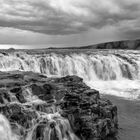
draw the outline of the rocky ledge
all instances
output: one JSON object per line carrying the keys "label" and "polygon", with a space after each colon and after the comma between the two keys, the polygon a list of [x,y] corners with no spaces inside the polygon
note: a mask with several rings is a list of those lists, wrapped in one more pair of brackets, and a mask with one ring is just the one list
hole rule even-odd
{"label": "rocky ledge", "polygon": [[[72,129],[73,133],[82,140],[97,140],[104,139],[108,136],[114,136],[117,132],[118,125],[117,114],[117,107],[112,104],[109,100],[101,98],[98,91],[91,89],[84,83],[82,79],[76,76],[68,76],[60,78],[49,78],[43,75],[31,72],[22,72],[17,71],[13,72],[0,72],[0,113],[7,117],[10,122],[13,132],[20,136],[20,138],[24,140],[28,136],[29,138],[29,132],[32,132],[32,136],[30,136],[30,139],[35,140],[45,140],[45,134],[46,130],[51,129],[48,140],[58,140],[63,139],[64,135],[62,131],[61,139],[58,131],[58,127],[55,123],[60,122],[61,118],[63,120],[63,125],[59,125],[60,131],[63,129]],[[51,115],[56,113],[60,115],[60,119],[56,117],[52,118],[56,121],[50,122],[48,120]],[[68,122],[66,120],[70,123],[70,126],[64,124]],[[73,138],[67,140],[74,140],[73,136]],[[46,125],[49,128],[45,129]],[[68,132],[64,132],[68,135]],[[76,140],[79,138],[75,138]]]}

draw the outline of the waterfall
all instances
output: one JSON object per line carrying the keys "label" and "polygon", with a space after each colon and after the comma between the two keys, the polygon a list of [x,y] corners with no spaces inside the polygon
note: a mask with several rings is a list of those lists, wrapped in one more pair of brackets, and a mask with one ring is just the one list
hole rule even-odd
{"label": "waterfall", "polygon": [[[26,52],[21,52],[19,51],[6,54],[0,54],[0,71],[13,71],[17,70],[24,71],[31,71],[35,72],[42,73],[48,76],[57,76],[76,75],[82,77],[89,86],[98,90],[103,94],[109,94],[131,99],[140,99],[140,51],[109,50],[96,50],[95,52],[91,52],[90,50],[86,52],[73,52],[69,51],[66,53],[59,53],[55,52],[47,53],[39,53],[29,54]],[[61,116],[58,111],[55,111],[51,114],[39,114],[39,121],[34,124],[33,128],[29,132],[25,140],[79,140],[74,134],[70,125],[69,121]],[[0,115],[0,130],[1,140],[22,140],[16,135],[12,131],[9,121],[2,115]],[[34,96],[32,97],[32,92],[28,89],[25,93],[28,101],[37,102],[41,101]]]}
{"label": "waterfall", "polygon": [[58,77],[69,75],[76,75],[82,77],[89,86],[98,90],[104,94],[110,94],[119,96],[132,99],[139,99],[140,97],[140,59],[140,51],[128,50],[98,50],[90,51],[92,50],[81,51],[77,51],[73,52],[71,49],[65,52],[60,52],[54,51],[46,53],[41,52],[27,53],[27,51],[16,51],[11,53],[5,54],[0,54],[0,71],[11,71],[15,70],[26,71],[31,71],[44,74],[48,76],[60,76]]}
{"label": "waterfall", "polygon": [[[61,116],[58,112],[51,114],[45,114],[45,113],[40,116],[39,121],[38,123],[33,126],[33,127],[28,133],[27,137],[23,138],[25,140],[79,140],[79,138],[73,133],[72,129],[68,120],[62,117]],[[13,133],[9,122],[1,113],[0,115],[0,140],[22,140],[22,137],[19,136]]]}
{"label": "waterfall", "polygon": [[39,139],[44,140],[79,140],[79,139],[73,132],[70,125],[68,120],[62,117],[61,117],[59,113],[54,113],[52,114],[44,114],[40,120],[39,123],[35,125],[31,132],[27,137],[26,140],[41,140]]}
{"label": "waterfall", "polygon": [[[16,120],[17,122],[14,122],[10,123],[6,117],[2,114],[0,114],[0,140],[80,140],[74,133],[71,127],[69,120],[61,116],[61,114],[62,110],[54,105],[52,105],[47,108],[48,111],[47,112],[43,112],[42,109],[38,108],[37,110],[33,110],[36,112],[37,116],[36,118],[33,117],[31,121],[30,119],[31,124],[29,128],[24,127],[20,124],[16,123],[18,122],[18,120]],[[36,96],[34,95],[32,90],[28,87],[28,88],[23,89],[22,95],[25,97],[28,102],[20,104],[19,102],[19,105],[23,106],[24,110],[29,109],[28,106],[26,109],[26,106],[42,104],[48,105],[48,103],[40,99]],[[34,108],[35,107],[31,108],[34,109]],[[11,104],[13,103],[12,101]],[[6,103],[5,106],[7,105]]]}
{"label": "waterfall", "polygon": [[129,80],[135,79],[139,79],[140,77],[140,55],[138,52],[137,54],[132,51],[132,52],[119,51],[110,53],[103,52],[103,51],[96,53],[75,53],[61,54],[55,53],[45,54],[38,54],[30,55],[25,52],[16,52],[12,54],[6,55],[2,55],[0,61],[0,71],[10,71],[17,70],[30,71],[42,73],[47,75],[48,76],[57,76],[76,75],[82,77],[84,80],[89,81],[94,81],[101,80],[105,81],[112,80],[131,79]]}
{"label": "waterfall", "polygon": [[15,135],[12,133],[11,127],[9,122],[4,116],[0,114],[0,140],[19,140],[19,138]]}
{"label": "waterfall", "polygon": [[69,75],[76,75],[82,77],[89,86],[98,90],[104,94],[110,94],[119,96],[131,99],[139,99],[140,97],[140,51],[128,50],[98,50],[90,51],[92,50],[75,52],[69,50],[65,52],[59,52],[53,51],[48,53],[36,52],[32,53],[28,53],[25,51],[17,51],[6,54],[8,55],[2,54],[0,56],[0,71],[11,71],[15,70],[26,71],[31,71],[44,74],[48,76],[60,76],[58,77]]}

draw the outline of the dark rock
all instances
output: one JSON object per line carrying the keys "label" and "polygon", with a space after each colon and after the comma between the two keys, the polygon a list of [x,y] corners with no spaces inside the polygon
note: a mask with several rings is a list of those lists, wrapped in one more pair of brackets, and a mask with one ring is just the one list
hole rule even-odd
{"label": "dark rock", "polygon": [[74,75],[75,76],[68,76],[60,78],[59,78],[55,81],[60,82],[64,82],[62,83],[67,82],[78,82],[76,83],[84,81],[83,80],[83,79],[79,77]]}
{"label": "dark rock", "polygon": [[[51,120],[50,122],[48,119],[49,115],[54,113],[59,112],[63,118],[63,120],[68,119],[72,128],[72,129],[77,136],[83,140],[89,140],[93,139],[98,140],[105,139],[109,135],[115,135],[117,131],[118,126],[117,111],[117,107],[112,104],[109,100],[101,98],[98,91],[90,88],[84,83],[83,84],[83,79],[76,76],[68,76],[60,78],[47,78],[46,76],[31,72],[20,72],[18,71],[14,72],[10,72],[6,73],[2,72],[0,74],[0,112],[6,116],[10,122],[14,131],[18,134],[22,135],[24,140],[28,132],[28,130],[32,130],[35,126],[33,134],[32,139],[36,140],[40,139],[44,139],[44,135],[48,129],[51,140],[58,140],[58,133],[56,127],[59,119],[55,123]],[[64,131],[65,135],[70,139],[70,135],[68,131]],[[61,123],[61,129],[65,128]],[[56,120],[57,117],[56,116],[52,119]]]}
{"label": "dark rock", "polygon": [[37,115],[35,111],[27,108],[24,106],[21,105],[23,104],[15,103],[11,103],[13,104],[9,104],[5,106],[0,106],[0,112],[6,116],[10,121],[10,122],[15,123],[17,123],[25,128],[29,128],[33,126],[32,120],[37,118]]}
{"label": "dark rock", "polygon": [[5,104],[11,101],[10,96],[8,92],[9,91],[3,90],[5,89],[0,89],[0,102],[1,104]]}
{"label": "dark rock", "polygon": [[20,103],[25,103],[26,101],[26,100],[23,94],[21,93],[23,92],[20,92],[16,94],[16,97]]}
{"label": "dark rock", "polygon": [[20,103],[25,103],[26,101],[26,100],[22,92],[22,88],[20,87],[16,87],[10,90],[10,92],[15,93],[15,95],[17,99]]}
{"label": "dark rock", "polygon": [[52,88],[51,87],[51,86],[46,84],[42,85],[33,84],[29,87],[31,87],[33,94],[34,95],[38,96],[40,99],[45,101],[52,100],[54,98],[53,95],[50,94]]}

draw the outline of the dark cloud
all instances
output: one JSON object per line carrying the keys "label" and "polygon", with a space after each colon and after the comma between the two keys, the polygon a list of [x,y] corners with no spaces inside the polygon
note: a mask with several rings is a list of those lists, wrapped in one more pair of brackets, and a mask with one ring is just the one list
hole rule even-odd
{"label": "dark cloud", "polygon": [[[3,27],[11,27],[20,29],[24,30],[28,30],[41,33],[50,34],[75,34],[85,30],[87,29],[83,26],[75,26],[75,20],[72,16],[68,15],[61,11],[58,11],[51,7],[47,2],[41,1],[40,2],[33,0],[35,1],[26,1],[20,2],[21,5],[22,6],[18,5],[19,1],[12,0],[13,2],[6,0],[6,2],[2,2],[6,4],[4,5],[3,6],[3,13],[0,14],[0,26]],[[7,4],[9,8],[4,8],[7,7]],[[27,10],[26,8],[27,5]]]}
{"label": "dark cloud", "polygon": [[[127,20],[129,25],[129,21],[136,20],[136,22],[139,22],[138,18],[140,13],[140,1],[136,0],[97,0],[99,1],[91,0],[36,0],[0,0],[0,27],[10,27],[19,29],[23,30],[27,30],[40,33],[52,35],[78,34],[84,31],[87,31],[92,28],[96,28],[98,29],[103,28],[106,26],[115,26],[118,30],[123,28],[122,23]],[[126,32],[128,31],[124,31],[124,33]]]}

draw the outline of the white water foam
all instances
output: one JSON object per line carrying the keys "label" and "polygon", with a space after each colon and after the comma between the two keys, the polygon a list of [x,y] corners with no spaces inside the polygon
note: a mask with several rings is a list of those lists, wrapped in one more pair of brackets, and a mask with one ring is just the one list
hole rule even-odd
{"label": "white water foam", "polygon": [[[50,114],[45,114],[41,116],[39,123],[35,124],[33,128],[29,131],[27,137],[25,138],[24,136],[24,140],[39,140],[39,139],[44,140],[51,140],[52,135],[57,135],[57,140],[80,140],[73,132],[71,128],[70,124],[68,120],[62,117],[61,116],[57,111],[56,113]],[[12,132],[12,130],[9,121],[3,116],[5,115],[0,114],[0,140],[23,140],[20,136],[18,136]],[[43,125],[44,129],[42,133],[42,137],[37,138],[36,135],[37,131],[37,127],[40,125]],[[51,123],[54,126],[52,127],[51,128]],[[56,138],[54,136],[53,140]],[[53,133],[55,132],[56,134]],[[42,124],[41,123],[42,120]]]}
{"label": "white water foam", "polygon": [[126,98],[133,99],[139,99],[140,93],[140,86],[139,82],[140,78],[140,51],[112,50],[105,50],[99,51],[94,52],[89,51],[87,52],[73,53],[68,52],[64,54],[59,53],[39,54],[30,54],[30,55],[25,52],[17,52],[6,55],[1,54],[0,65],[0,71],[11,71],[15,70],[26,71],[31,71],[45,74],[48,76],[60,76],[58,77],[69,75],[76,75],[82,77],[90,87],[100,90],[101,93],[105,94],[109,94]]}
{"label": "white water foam", "polygon": [[0,140],[19,140],[19,137],[14,134],[13,133],[11,129],[11,127],[9,122],[1,113],[0,115]]}
{"label": "white water foam", "polygon": [[140,98],[140,81],[138,80],[128,80],[124,79],[126,80],[114,81],[93,81],[95,82],[91,81],[87,81],[86,84],[92,88],[99,90],[101,94],[105,94],[118,96],[124,98],[131,100],[139,100]]}

